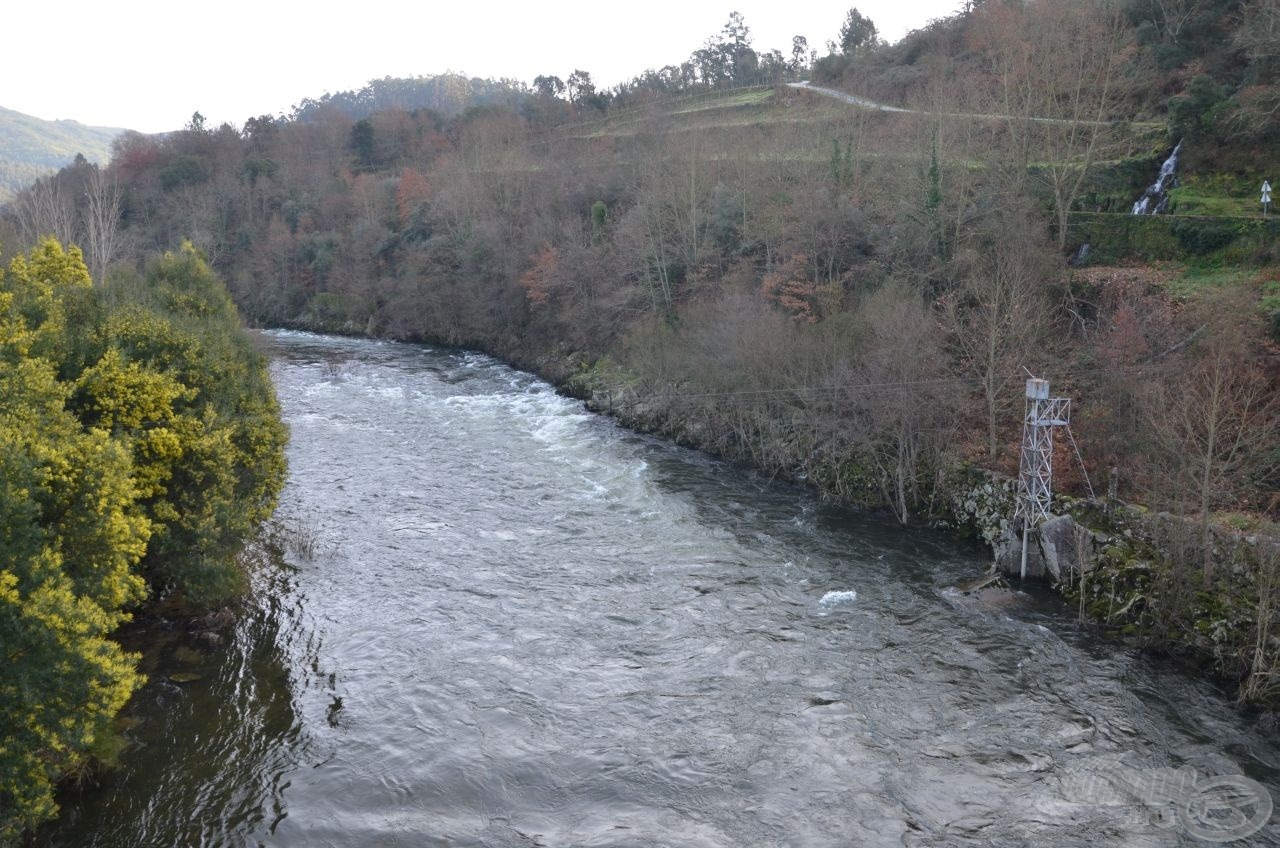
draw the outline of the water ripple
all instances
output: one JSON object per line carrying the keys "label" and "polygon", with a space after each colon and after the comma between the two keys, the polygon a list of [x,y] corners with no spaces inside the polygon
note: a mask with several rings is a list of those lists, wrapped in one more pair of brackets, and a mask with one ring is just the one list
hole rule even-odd
{"label": "water ripple", "polygon": [[[1042,595],[969,596],[952,587],[985,567],[982,558],[933,533],[905,534],[882,522],[824,507],[802,491],[771,485],[693,453],[628,433],[536,380],[484,356],[294,333],[269,334],[279,392],[293,434],[282,514],[312,520],[324,554],[261,574],[258,603],[210,676],[150,711],[120,773],[72,800],[62,822],[41,835],[46,845],[168,845],[729,846],[1192,845],[1189,835],[1136,822],[1130,809],[1076,803],[1063,792],[1063,776],[1091,756],[1125,754],[1149,768],[1191,765],[1210,775],[1244,771],[1276,788],[1278,748],[1211,687],[1075,632],[1069,613]],[[1252,844],[1280,844],[1270,829]]]}

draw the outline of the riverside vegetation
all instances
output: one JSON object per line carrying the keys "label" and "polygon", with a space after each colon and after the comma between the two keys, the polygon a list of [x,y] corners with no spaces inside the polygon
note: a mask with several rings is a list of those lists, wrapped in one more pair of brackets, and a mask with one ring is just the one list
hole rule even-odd
{"label": "riverside vegetation", "polygon": [[[451,76],[371,82],[365,89],[301,103],[290,118],[263,116],[211,128],[197,112],[185,129],[157,138],[128,133],[117,140],[109,168],[76,164],[24,191],[3,224],[19,244],[48,231],[85,244],[91,268],[130,267],[189,238],[221,274],[244,315],[256,323],[472,346],[533,369],[635,425],[818,487],[844,502],[890,509],[902,524],[955,519],[951,506],[977,470],[1014,472],[1026,368],[1074,399],[1073,429],[1092,480],[1115,479],[1117,496],[1177,519],[1178,537],[1120,543],[1083,585],[1084,613],[1159,650],[1190,653],[1242,685],[1242,697],[1272,707],[1280,700],[1277,564],[1256,541],[1273,531],[1280,460],[1276,354],[1280,299],[1276,224],[1228,216],[1224,197],[1261,181],[1280,131],[1275,109],[1280,42],[1251,36],[1280,21],[1276,0],[997,3],[989,0],[886,45],[853,9],[822,60],[798,35],[789,52],[757,50],[740,15],[682,62],[599,91],[586,71],[538,77],[532,86]],[[1182,180],[1172,217],[1137,221],[1125,213],[1179,137],[1185,139]],[[808,75],[911,111],[868,110],[784,85]],[[1081,469],[1066,445],[1055,459],[1061,488],[1082,492]],[[1066,264],[1085,239],[1092,245],[1084,265]]]}
{"label": "riverside vegetation", "polygon": [[190,244],[153,261],[141,276],[121,269],[107,286],[94,286],[79,250],[46,238],[26,255],[15,256],[0,275],[0,651],[5,670],[0,682],[0,710],[6,732],[0,744],[0,845],[55,814],[54,783],[100,759],[109,760],[122,744],[112,721],[144,679],[136,670],[137,656],[124,651],[112,636],[144,600],[165,596],[192,610],[222,602],[241,591],[245,576],[236,558],[242,543],[271,512],[283,481],[285,434],[263,358],[249,344],[224,288]]}

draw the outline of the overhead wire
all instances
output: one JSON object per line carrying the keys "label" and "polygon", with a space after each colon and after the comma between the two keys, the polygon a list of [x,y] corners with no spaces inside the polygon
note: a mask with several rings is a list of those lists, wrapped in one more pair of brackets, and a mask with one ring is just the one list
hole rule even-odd
{"label": "overhead wire", "polygon": [[[953,376],[928,379],[835,384],[816,386],[791,386],[715,391],[685,392],[676,391],[656,392],[635,395],[627,399],[630,404],[651,400],[685,400],[782,395],[815,394],[849,392],[869,392],[952,385],[979,385],[991,379],[1004,383],[1021,375],[1015,372],[990,378],[979,376]],[[1117,375],[1132,374],[1179,367],[1178,363],[1152,363],[1122,368],[1088,368],[1070,369],[1052,374],[1059,380],[1096,375]],[[1243,361],[1280,358],[1276,353],[1251,357]]]}

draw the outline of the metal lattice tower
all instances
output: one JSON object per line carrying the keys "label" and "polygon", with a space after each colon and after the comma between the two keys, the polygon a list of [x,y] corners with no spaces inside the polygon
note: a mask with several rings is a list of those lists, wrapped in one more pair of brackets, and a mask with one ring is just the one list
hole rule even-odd
{"label": "metal lattice tower", "polygon": [[1070,415],[1070,398],[1049,398],[1049,381],[1032,377],[1026,384],[1026,399],[1016,508],[1014,516],[1015,524],[1020,517],[1023,523],[1023,541],[1021,571],[1022,579],[1026,577],[1028,535],[1031,527],[1049,518],[1052,498],[1052,464],[1054,427],[1068,427]]}

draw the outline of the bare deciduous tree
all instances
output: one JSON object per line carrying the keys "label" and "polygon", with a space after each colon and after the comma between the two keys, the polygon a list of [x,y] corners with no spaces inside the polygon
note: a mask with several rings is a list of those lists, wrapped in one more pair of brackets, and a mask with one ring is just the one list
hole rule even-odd
{"label": "bare deciduous tree", "polygon": [[15,207],[24,241],[30,245],[36,244],[40,238],[51,235],[65,246],[77,242],[76,211],[74,202],[62,189],[56,176],[50,176],[39,179],[19,195]]}
{"label": "bare deciduous tree", "polygon": [[1275,130],[1280,121],[1280,86],[1275,85],[1280,69],[1280,0],[1250,0],[1242,8],[1237,26],[1232,35],[1233,43],[1250,62],[1249,76],[1254,82],[1238,91],[1233,99],[1234,107],[1227,116],[1229,126],[1247,138],[1261,139]]}
{"label": "bare deciduous tree", "polygon": [[1280,612],[1280,543],[1264,539],[1257,549],[1258,560],[1254,577],[1256,596],[1254,611],[1254,641],[1249,673],[1239,691],[1239,699],[1243,702],[1262,703],[1280,687],[1280,659],[1275,644],[1275,632],[1278,624],[1277,617]]}
{"label": "bare deciduous tree", "polygon": [[85,231],[91,272],[94,279],[99,285],[104,284],[106,271],[115,256],[119,246],[119,228],[122,194],[115,175],[97,166],[93,166],[88,182],[85,215]]}
{"label": "bare deciduous tree", "polygon": [[1193,362],[1165,385],[1158,387],[1151,407],[1153,431],[1161,447],[1172,500],[1186,502],[1186,512],[1198,516],[1204,582],[1207,588],[1213,577],[1212,511],[1232,502],[1249,486],[1250,480],[1274,463],[1280,435],[1280,401],[1275,394],[1274,373],[1251,360],[1237,326],[1227,326],[1219,317],[1246,314],[1247,305],[1227,295],[1229,303],[1215,302],[1202,307],[1209,317],[1202,342]]}
{"label": "bare deciduous tree", "polygon": [[1132,32],[1115,0],[1084,0],[1075,4],[1036,0],[1026,4],[990,4],[982,8],[975,25],[975,46],[985,55],[1002,101],[1012,156],[1010,164],[1019,177],[1028,169],[1048,188],[1055,213],[1059,248],[1066,244],[1068,216],[1087,176],[1109,145],[1119,141],[1119,114],[1126,82],[1125,69],[1131,67]]}
{"label": "bare deciduous tree", "polygon": [[1251,0],[1242,7],[1239,25],[1233,33],[1233,40],[1250,61],[1261,65],[1270,66],[1280,60],[1280,0]]}
{"label": "bare deciduous tree", "polygon": [[919,294],[906,285],[889,284],[865,299],[860,312],[870,344],[859,370],[866,390],[853,389],[852,415],[861,421],[861,444],[875,466],[884,502],[890,506],[899,522],[906,525],[920,501],[922,474],[937,456],[954,419],[954,398],[936,323]]}
{"label": "bare deciduous tree", "polygon": [[1186,26],[1199,15],[1203,13],[1209,5],[1205,0],[1149,0],[1147,12],[1154,21],[1163,37],[1171,44],[1177,44],[1182,33]]}
{"label": "bare deciduous tree", "polygon": [[999,423],[1019,397],[1016,387],[1022,385],[1025,375],[1020,370],[1023,366],[1034,367],[1037,347],[1045,336],[1050,316],[1049,288],[1061,271],[1034,224],[1016,213],[995,224],[987,238],[970,240],[957,258],[960,280],[958,287],[944,298],[944,309],[952,340],[963,370],[977,383],[985,415],[988,459],[995,459],[999,444]]}

